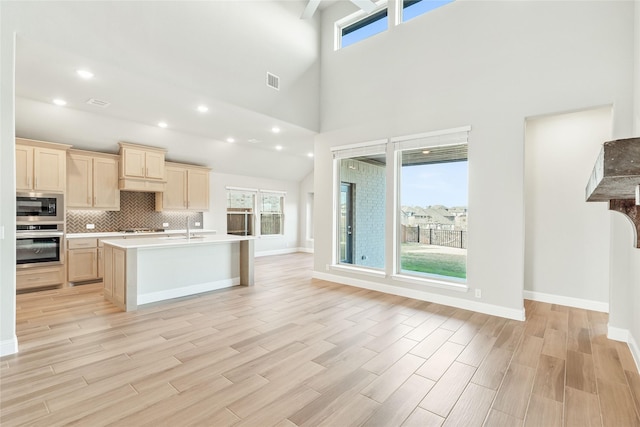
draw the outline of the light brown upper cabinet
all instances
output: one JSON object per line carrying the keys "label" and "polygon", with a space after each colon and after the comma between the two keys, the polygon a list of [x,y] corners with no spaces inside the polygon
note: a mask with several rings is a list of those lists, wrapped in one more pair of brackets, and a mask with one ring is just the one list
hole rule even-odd
{"label": "light brown upper cabinet", "polygon": [[120,142],[120,164],[119,187],[121,190],[154,192],[152,191],[164,191],[165,183],[165,156],[166,150],[160,148]]}
{"label": "light brown upper cabinet", "polygon": [[156,193],[156,211],[168,210],[189,211],[196,211],[200,212],[209,210],[209,179],[210,169],[208,168],[185,164],[166,162],[165,166],[166,184],[165,191],[161,193]]}
{"label": "light brown upper cabinet", "polygon": [[66,152],[71,146],[71,145],[16,138],[16,191],[29,191],[64,193],[66,188]]}
{"label": "light brown upper cabinet", "polygon": [[67,162],[67,207],[77,209],[85,208],[116,211],[120,209],[120,191],[118,187],[118,174],[119,156],[101,153],[76,150],[69,150]]}

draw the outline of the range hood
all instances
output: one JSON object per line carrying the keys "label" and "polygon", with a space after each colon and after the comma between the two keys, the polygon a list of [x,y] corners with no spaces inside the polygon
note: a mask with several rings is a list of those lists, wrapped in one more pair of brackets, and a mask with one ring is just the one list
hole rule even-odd
{"label": "range hood", "polygon": [[596,162],[585,191],[586,195],[586,201],[591,202],[605,201],[609,202],[609,209],[622,213],[633,223],[635,234],[635,247],[640,249],[640,138],[629,138],[605,142]]}

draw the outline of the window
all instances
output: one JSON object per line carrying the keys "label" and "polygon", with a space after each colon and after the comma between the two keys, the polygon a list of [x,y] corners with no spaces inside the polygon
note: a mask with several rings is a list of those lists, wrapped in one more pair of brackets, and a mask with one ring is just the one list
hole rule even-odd
{"label": "window", "polygon": [[402,0],[402,22],[405,22],[417,16],[424,14],[440,7],[448,4],[453,2],[455,0]]}
{"label": "window", "polygon": [[386,6],[386,2],[381,2],[373,12],[366,14],[362,11],[357,12],[337,22],[336,23],[336,50],[350,45],[387,30],[388,28],[388,14]]}
{"label": "window", "polygon": [[386,150],[384,142],[352,149],[335,150],[334,155],[337,179],[336,188],[336,256],[335,263],[377,269],[385,269],[385,236]]}
{"label": "window", "polygon": [[401,274],[423,277],[432,277],[466,281],[468,196],[468,179],[467,130],[455,131],[426,135],[395,142],[399,169],[398,173],[399,193],[397,271]]}
{"label": "window", "polygon": [[261,192],[260,221],[260,235],[280,235],[284,234],[284,194],[282,193]]}
{"label": "window", "polygon": [[227,188],[227,234],[247,236],[250,235],[255,235],[254,230],[254,218],[257,190],[252,190]]}

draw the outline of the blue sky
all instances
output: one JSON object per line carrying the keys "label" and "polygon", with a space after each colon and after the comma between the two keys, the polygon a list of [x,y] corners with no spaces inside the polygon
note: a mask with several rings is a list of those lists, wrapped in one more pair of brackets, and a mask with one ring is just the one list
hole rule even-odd
{"label": "blue sky", "polygon": [[431,205],[443,205],[448,207],[459,206],[467,206],[468,182],[468,161],[402,167],[401,178],[401,205],[425,207]]}

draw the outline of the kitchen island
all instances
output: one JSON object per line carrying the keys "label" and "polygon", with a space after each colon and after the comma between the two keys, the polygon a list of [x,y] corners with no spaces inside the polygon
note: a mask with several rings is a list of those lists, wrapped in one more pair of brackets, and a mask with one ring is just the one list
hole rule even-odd
{"label": "kitchen island", "polygon": [[104,247],[104,296],[124,311],[135,311],[139,305],[196,294],[238,285],[252,286],[254,282],[253,272],[254,264],[254,242],[252,236],[214,235],[201,235],[188,238],[184,235],[162,236],[164,237],[131,238],[124,240],[102,240]]}

